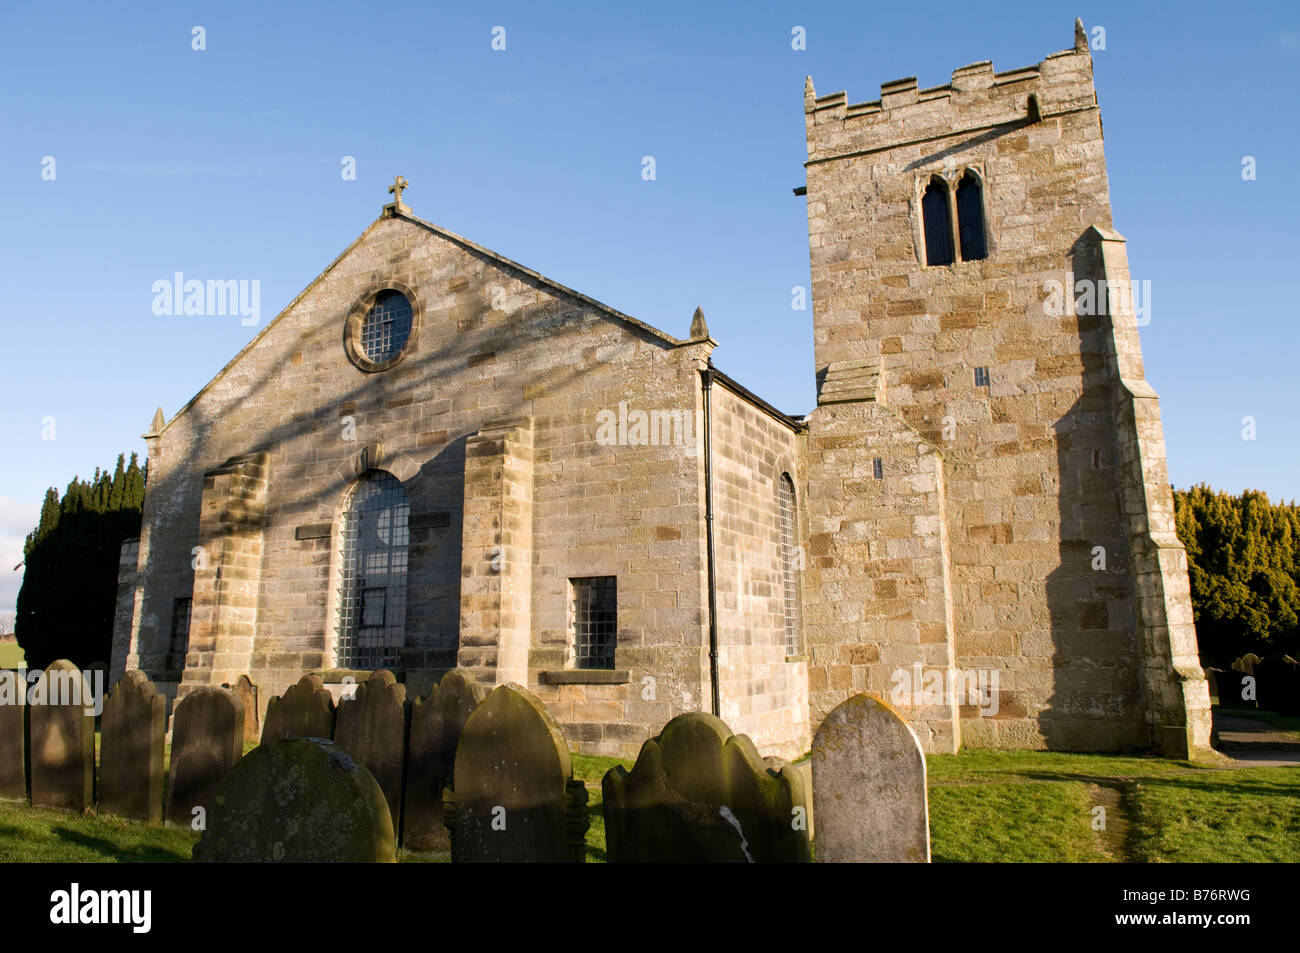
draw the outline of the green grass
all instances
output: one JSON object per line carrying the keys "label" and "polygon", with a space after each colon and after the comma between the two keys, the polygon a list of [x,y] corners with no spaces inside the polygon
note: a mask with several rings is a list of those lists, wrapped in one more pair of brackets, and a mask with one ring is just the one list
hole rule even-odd
{"label": "green grass", "polygon": [[197,835],[187,830],[155,826],[109,817],[99,817],[46,808],[35,808],[12,802],[0,802],[0,862],[183,862],[189,860]]}
{"label": "green grass", "polygon": [[[1223,768],[1145,757],[1029,752],[977,751],[928,757],[932,852],[935,862],[1203,862],[1207,861],[1300,862],[1300,767]],[[189,831],[0,802],[0,862],[115,862],[187,860],[198,836]],[[631,761],[574,754],[573,775],[588,787],[591,825],[587,835],[587,862],[607,861],[601,778],[616,763],[630,769]],[[447,862],[447,855],[398,852],[402,862]],[[1107,831],[1093,831],[1094,807],[1107,809]]]}
{"label": "green grass", "polygon": [[[993,861],[1123,860],[1137,862],[1300,862],[1300,767],[1230,769],[1155,758],[1037,752],[976,751],[927,757],[933,855],[936,860]],[[1092,831],[1093,807],[1107,807],[1107,832]]]}
{"label": "green grass", "polygon": [[15,642],[0,642],[0,669],[16,669],[24,665],[25,655],[23,649]]}
{"label": "green grass", "polygon": [[572,759],[574,779],[583,781],[588,791],[589,798],[588,803],[590,826],[586,836],[586,863],[606,863],[607,852],[601,781],[606,773],[616,765],[621,765],[630,771],[634,762],[614,758],[572,753]]}
{"label": "green grass", "polygon": [[931,819],[932,859],[936,862],[1030,862],[1047,860],[1065,862],[1097,862],[1109,859],[1100,851],[1090,825],[1089,785],[1079,782],[1044,782],[1010,783],[1003,782],[932,787],[929,792]]}

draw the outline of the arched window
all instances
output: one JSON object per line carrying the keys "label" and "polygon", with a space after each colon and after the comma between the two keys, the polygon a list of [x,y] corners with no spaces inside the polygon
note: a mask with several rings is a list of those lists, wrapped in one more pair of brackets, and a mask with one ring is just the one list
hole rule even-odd
{"label": "arched window", "polygon": [[380,470],[369,470],[359,478],[348,499],[341,519],[337,624],[335,663],[338,667],[371,670],[394,667],[400,664],[399,650],[404,646],[404,633],[409,532],[409,507],[404,489],[394,475]]}
{"label": "arched window", "polygon": [[922,213],[926,252],[926,264],[931,266],[952,264],[954,260],[951,223],[947,186],[937,179],[932,181],[926,189],[922,202]]}
{"label": "arched window", "polygon": [[784,641],[787,656],[800,655],[799,616],[798,554],[796,543],[795,495],[792,481],[788,474],[783,473],[778,482],[778,522],[782,580],[784,624]]}
{"label": "arched window", "polygon": [[971,172],[967,170],[956,190],[956,202],[958,219],[961,257],[963,261],[981,260],[987,257],[981,187],[977,177]]}

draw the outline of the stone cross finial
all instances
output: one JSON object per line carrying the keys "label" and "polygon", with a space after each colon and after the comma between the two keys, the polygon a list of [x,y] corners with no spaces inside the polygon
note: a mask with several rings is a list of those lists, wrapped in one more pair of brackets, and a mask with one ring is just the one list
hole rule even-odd
{"label": "stone cross finial", "polygon": [[402,194],[403,190],[409,187],[409,183],[404,176],[398,175],[393,185],[388,187],[388,191],[394,194],[396,204],[403,204],[403,199]]}

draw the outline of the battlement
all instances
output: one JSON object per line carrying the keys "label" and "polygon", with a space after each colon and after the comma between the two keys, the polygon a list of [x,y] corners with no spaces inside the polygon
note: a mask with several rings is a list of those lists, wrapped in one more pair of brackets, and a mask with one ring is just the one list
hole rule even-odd
{"label": "battlement", "polygon": [[1080,21],[1076,20],[1074,48],[1049,55],[1038,64],[998,73],[989,59],[954,69],[950,83],[921,90],[915,76],[883,83],[879,100],[850,104],[844,91],[817,97],[811,76],[805,84],[805,108],[809,164],[892,148],[898,145],[980,132],[1014,124],[1028,124],[1068,113],[1097,108],[1087,36]]}

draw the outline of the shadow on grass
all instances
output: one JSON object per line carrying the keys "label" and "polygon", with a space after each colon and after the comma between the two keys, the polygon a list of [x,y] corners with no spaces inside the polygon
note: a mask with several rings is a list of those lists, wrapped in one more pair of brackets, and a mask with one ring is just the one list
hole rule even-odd
{"label": "shadow on grass", "polygon": [[53,826],[50,832],[64,843],[86,849],[107,860],[129,863],[181,863],[187,861],[189,857],[179,856],[174,852],[152,845],[137,845],[128,847],[108,839],[88,835],[64,826]]}

